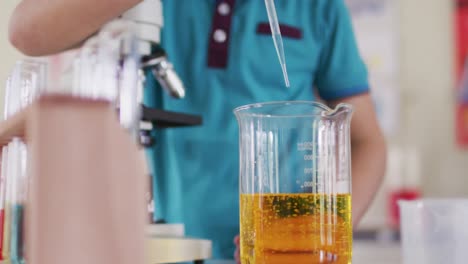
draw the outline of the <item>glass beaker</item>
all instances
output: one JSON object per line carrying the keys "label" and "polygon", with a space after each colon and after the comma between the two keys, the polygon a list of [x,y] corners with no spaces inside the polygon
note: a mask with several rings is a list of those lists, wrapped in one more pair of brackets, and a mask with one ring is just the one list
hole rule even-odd
{"label": "glass beaker", "polygon": [[240,169],[240,216],[241,260],[243,264],[302,263],[351,263],[352,251],[351,195],[350,148],[350,122],[353,111],[351,105],[341,104],[334,110],[320,103],[303,101],[294,102],[274,102],[248,105],[236,108],[234,112],[239,123]]}

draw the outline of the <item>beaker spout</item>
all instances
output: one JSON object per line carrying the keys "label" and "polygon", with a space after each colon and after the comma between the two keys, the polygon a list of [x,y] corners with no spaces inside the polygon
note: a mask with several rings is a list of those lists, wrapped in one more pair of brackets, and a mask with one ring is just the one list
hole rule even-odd
{"label": "beaker spout", "polygon": [[340,103],[333,109],[325,113],[326,116],[331,118],[338,119],[345,119],[350,120],[352,116],[354,110],[352,105],[345,103]]}

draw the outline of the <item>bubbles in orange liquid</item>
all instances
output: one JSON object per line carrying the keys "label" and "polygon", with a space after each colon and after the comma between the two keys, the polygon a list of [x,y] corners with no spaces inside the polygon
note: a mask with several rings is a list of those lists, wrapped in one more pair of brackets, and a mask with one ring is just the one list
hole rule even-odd
{"label": "bubbles in orange liquid", "polygon": [[277,263],[312,264],[328,263],[347,264],[351,263],[352,247],[351,199],[349,194],[328,195],[320,194],[241,194],[240,202],[241,210],[241,259],[243,264],[273,264]]}

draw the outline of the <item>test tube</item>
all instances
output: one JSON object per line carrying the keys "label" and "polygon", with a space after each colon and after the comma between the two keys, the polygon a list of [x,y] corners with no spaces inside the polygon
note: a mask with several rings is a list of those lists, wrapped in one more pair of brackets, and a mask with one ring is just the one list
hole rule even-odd
{"label": "test tube", "polygon": [[3,147],[2,148],[1,168],[0,185],[0,238],[0,260],[3,260],[3,240],[5,212],[5,204],[6,180],[7,158],[7,146]]}
{"label": "test tube", "polygon": [[[6,158],[5,178],[5,192],[4,215],[4,221],[2,241],[2,256],[4,260],[11,260],[11,240],[12,218],[12,201],[14,189],[14,183],[16,179],[16,175],[13,173],[15,165],[15,144],[12,140],[5,148]],[[20,77],[18,67],[15,66],[12,73],[6,92],[5,105],[5,120],[17,112],[20,107],[20,92],[17,86],[20,81]]]}
{"label": "test tube", "polygon": [[[14,138],[9,145],[8,158],[8,174],[10,185],[6,185],[10,188],[9,197],[9,213],[8,215],[9,225],[5,227],[10,230],[9,240],[10,244],[9,253],[10,260],[13,264],[24,262],[23,224],[24,206],[27,199],[28,182],[27,171],[27,146],[18,138]],[[20,61],[15,66],[12,80],[10,93],[16,106],[11,108],[12,113],[26,107],[33,102],[34,99],[38,97],[40,91],[45,85],[45,64],[37,61]]]}
{"label": "test tube", "polygon": [[112,106],[118,109],[120,124],[132,133],[135,133],[139,125],[140,109],[138,101],[139,87],[139,75],[140,59],[136,51],[136,40],[131,32],[131,29],[127,23],[113,22],[103,27],[98,35],[90,39],[84,44],[79,53],[79,58],[74,61],[73,66],[73,72],[80,75],[78,78],[73,78],[74,95],[95,100],[102,100],[110,102]]}
{"label": "test tube", "polygon": [[22,220],[24,201],[21,201],[21,191],[23,183],[22,179],[23,175],[21,175],[22,168],[22,149],[25,148],[24,143],[18,138],[14,138],[10,144],[11,150],[8,157],[11,157],[11,162],[9,166],[11,179],[11,190],[10,225],[10,259],[11,263],[15,264],[20,262],[22,258]]}
{"label": "test tube", "polygon": [[[1,167],[0,174],[1,172],[0,179],[0,260],[3,260],[4,258],[3,248],[5,224],[5,203],[7,187],[6,188],[7,182],[7,158],[8,146],[2,147]],[[4,98],[4,115],[3,119],[7,119],[8,115],[9,94],[11,86],[11,76],[9,76],[6,82]]]}

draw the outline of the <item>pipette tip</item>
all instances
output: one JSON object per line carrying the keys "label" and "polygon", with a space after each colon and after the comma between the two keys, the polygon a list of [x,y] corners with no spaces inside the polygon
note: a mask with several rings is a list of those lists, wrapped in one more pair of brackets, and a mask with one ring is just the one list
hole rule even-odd
{"label": "pipette tip", "polygon": [[285,84],[288,89],[290,86],[290,84],[287,71],[286,66],[287,65],[283,64],[281,66],[283,73]]}

